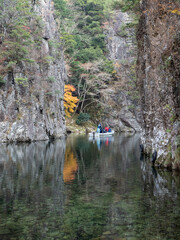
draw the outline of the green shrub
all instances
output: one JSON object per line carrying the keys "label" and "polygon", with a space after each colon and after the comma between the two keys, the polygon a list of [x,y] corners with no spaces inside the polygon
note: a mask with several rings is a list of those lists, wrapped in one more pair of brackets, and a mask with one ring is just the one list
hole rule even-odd
{"label": "green shrub", "polygon": [[84,36],[76,34],[74,37],[74,39],[76,42],[76,49],[80,50],[82,49],[89,48],[91,45],[90,39],[88,35],[82,35]]}
{"label": "green shrub", "polygon": [[92,35],[98,34],[102,33],[102,30],[100,26],[99,26],[92,28],[88,26],[85,26],[83,29],[85,33]]}
{"label": "green shrub", "polygon": [[96,35],[96,36],[92,38],[92,46],[94,47],[98,47],[102,49],[104,52],[106,50],[105,37],[105,35],[103,34],[98,34],[100,35]]}
{"label": "green shrub", "polygon": [[100,23],[97,21],[93,21],[90,25],[89,23],[89,28],[93,28],[100,27]]}
{"label": "green shrub", "polygon": [[72,77],[71,78],[71,82],[76,88],[78,85],[79,79],[81,74],[84,73],[84,69],[82,67],[81,69],[80,62],[78,61],[72,61],[70,66],[71,66]]}
{"label": "green shrub", "polygon": [[76,124],[81,125],[82,125],[86,122],[89,121],[90,117],[91,116],[87,113],[80,113],[76,121]]}
{"label": "green shrub", "polygon": [[28,78],[18,77],[20,78],[15,78],[15,82],[18,84],[22,85],[23,87],[27,87],[28,85]]}
{"label": "green shrub", "polygon": [[112,7],[112,8],[116,10],[120,9],[124,7],[124,2],[121,0],[117,0],[113,2]]}
{"label": "green shrub", "polygon": [[83,21],[79,21],[78,25],[76,26],[81,29],[85,26],[85,22],[82,20]]}
{"label": "green shrub", "polygon": [[92,47],[84,49],[80,51],[79,50],[78,56],[77,54],[76,58],[83,63],[93,61],[99,59],[99,58],[103,58],[104,54],[103,56],[103,52],[100,48],[96,48],[96,49]]}
{"label": "green shrub", "polygon": [[70,11],[67,6],[67,4],[65,0],[54,0],[55,5],[55,9],[57,10],[56,14],[62,18],[66,18],[69,17],[70,13]]}
{"label": "green shrub", "polygon": [[94,20],[91,16],[87,16],[85,19],[88,24],[92,23]]}
{"label": "green shrub", "polygon": [[120,9],[125,12],[125,11],[129,11],[130,10],[135,11],[139,10],[139,0],[117,0],[113,2],[112,7],[112,8],[118,10],[116,9]]}
{"label": "green shrub", "polygon": [[0,85],[2,85],[6,83],[6,82],[3,77],[3,76],[0,75]]}
{"label": "green shrub", "polygon": [[112,73],[114,70],[113,62],[107,59],[103,62],[103,64],[100,69],[102,70],[100,71],[106,72],[110,74],[112,74]]}

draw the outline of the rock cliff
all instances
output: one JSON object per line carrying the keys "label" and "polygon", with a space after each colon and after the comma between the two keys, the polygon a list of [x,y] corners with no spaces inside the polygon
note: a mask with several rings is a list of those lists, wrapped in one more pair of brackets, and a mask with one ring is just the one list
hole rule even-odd
{"label": "rock cliff", "polygon": [[[32,1],[32,8],[41,22],[41,30],[39,35],[39,39],[34,39],[38,36],[35,33],[33,41],[39,43],[30,49],[29,58],[33,59],[33,63],[22,62],[20,65],[16,64],[11,71],[7,72],[4,76],[5,83],[0,86],[0,142],[17,141],[28,141],[45,140],[51,138],[58,138],[65,134],[65,124],[63,100],[64,86],[64,80],[66,77],[63,55],[61,47],[58,43],[59,41],[59,34],[57,24],[53,15],[54,10],[53,1],[49,0],[40,0],[38,1]],[[32,31],[36,31],[37,25],[33,18],[31,18],[29,23]]]}
{"label": "rock cliff", "polygon": [[180,120],[179,116],[180,112],[180,37],[179,33],[180,27],[180,18],[179,13],[180,3],[177,1],[170,1],[166,0],[158,1],[149,1],[143,0],[141,2],[142,14],[140,20],[137,36],[138,44],[138,58],[137,67],[138,85],[140,90],[142,115],[142,126],[143,130],[142,137],[142,141],[147,152],[150,153],[156,149],[158,153],[158,159],[157,164],[167,167],[176,168],[180,168]]}
{"label": "rock cliff", "polygon": [[136,78],[135,69],[137,48],[135,34],[134,19],[128,13],[124,13],[117,9],[111,16],[109,20],[105,25],[105,33],[107,37],[107,47],[109,51],[109,58],[113,63],[115,68],[117,80],[113,82],[111,86],[104,90],[102,94],[104,98],[104,102],[109,103],[106,112],[111,113],[109,117],[105,120],[110,124],[110,126],[121,132],[138,132],[142,130],[139,123],[140,119],[139,98],[138,93],[136,87]]}

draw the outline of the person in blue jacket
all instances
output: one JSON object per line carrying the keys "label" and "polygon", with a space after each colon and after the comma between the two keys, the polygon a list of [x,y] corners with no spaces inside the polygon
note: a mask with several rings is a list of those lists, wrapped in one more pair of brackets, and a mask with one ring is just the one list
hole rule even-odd
{"label": "person in blue jacket", "polygon": [[98,124],[97,132],[99,132],[99,129],[101,134],[103,131],[101,124]]}

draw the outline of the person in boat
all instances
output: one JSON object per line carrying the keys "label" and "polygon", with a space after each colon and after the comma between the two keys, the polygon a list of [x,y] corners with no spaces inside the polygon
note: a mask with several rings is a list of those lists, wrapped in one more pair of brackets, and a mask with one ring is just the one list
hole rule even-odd
{"label": "person in boat", "polygon": [[108,132],[109,131],[109,127],[105,127],[105,131]]}
{"label": "person in boat", "polygon": [[97,128],[97,133],[102,133],[103,131],[101,124],[99,124]]}
{"label": "person in boat", "polygon": [[100,128],[97,128],[96,132],[99,133],[100,133]]}
{"label": "person in boat", "polygon": [[105,127],[105,132],[111,132],[111,128],[107,127]]}

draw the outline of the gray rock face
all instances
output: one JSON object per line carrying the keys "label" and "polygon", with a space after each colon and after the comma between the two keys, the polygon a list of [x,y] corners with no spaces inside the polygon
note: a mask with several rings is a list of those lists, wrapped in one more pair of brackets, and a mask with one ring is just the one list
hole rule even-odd
{"label": "gray rock face", "polygon": [[138,132],[142,130],[139,123],[140,119],[140,110],[138,106],[138,99],[137,92],[135,86],[136,79],[135,78],[136,47],[135,30],[132,26],[133,19],[127,13],[123,13],[120,11],[115,11],[107,25],[105,31],[107,38],[107,47],[109,51],[109,59],[113,61],[116,72],[117,79],[110,88],[103,90],[102,94],[104,98],[104,102],[109,103],[106,112],[111,114],[109,117],[108,113],[105,117],[105,122],[109,123],[110,126],[114,128],[118,131],[125,132]]}
{"label": "gray rock face", "polygon": [[[6,82],[5,86],[0,88],[0,142],[17,141],[25,141],[46,140],[50,138],[58,138],[65,134],[65,123],[63,99],[64,91],[64,80],[66,76],[63,54],[60,47],[55,46],[59,39],[59,35],[57,25],[53,15],[54,7],[51,0],[39,0],[38,2],[34,7],[34,11],[42,18],[43,26],[41,37],[42,42],[38,49],[36,48],[31,49],[30,58],[35,60],[34,63],[24,63],[14,69],[13,73],[9,73],[5,78]],[[15,81],[16,78],[28,78],[27,82],[24,84],[20,84]]]}
{"label": "gray rock face", "polygon": [[176,168],[180,168],[180,153],[179,149],[180,129],[180,80],[180,40],[179,35],[180,25],[178,13],[172,12],[171,10],[180,8],[180,4],[176,1],[169,1],[165,0],[158,4],[154,1],[147,1],[143,0],[141,5],[142,9],[142,15],[140,21],[137,37],[138,39],[138,65],[137,69],[138,77],[138,85],[140,90],[141,100],[141,104],[143,120],[141,124],[143,128],[143,132],[141,138],[147,152],[151,153],[152,151],[157,150],[158,154],[158,159],[157,164],[167,167]]}

